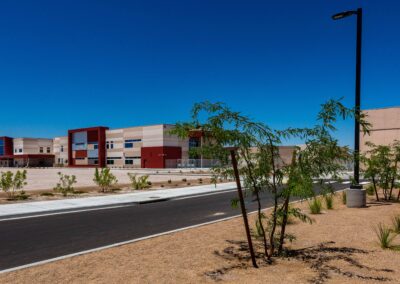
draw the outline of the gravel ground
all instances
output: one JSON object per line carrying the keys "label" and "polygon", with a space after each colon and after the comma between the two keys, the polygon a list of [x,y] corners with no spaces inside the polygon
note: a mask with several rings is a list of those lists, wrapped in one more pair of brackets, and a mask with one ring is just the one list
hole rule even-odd
{"label": "gravel ground", "polygon": [[[277,259],[274,264],[270,265],[260,263],[260,269],[253,269],[247,257],[247,251],[242,249],[245,239],[241,218],[235,219],[192,229],[123,246],[59,261],[10,273],[0,275],[0,283],[212,283],[220,281],[224,283],[393,283],[399,283],[400,275],[400,251],[382,250],[377,243],[373,229],[380,221],[389,224],[392,216],[400,214],[400,204],[375,203],[370,199],[367,208],[359,209],[349,209],[341,205],[338,197],[334,210],[326,211],[319,215],[313,215],[314,225],[295,222],[289,226],[289,232],[296,235],[297,239],[290,245],[292,256],[285,259]],[[296,207],[307,209],[306,203],[297,203]]]}

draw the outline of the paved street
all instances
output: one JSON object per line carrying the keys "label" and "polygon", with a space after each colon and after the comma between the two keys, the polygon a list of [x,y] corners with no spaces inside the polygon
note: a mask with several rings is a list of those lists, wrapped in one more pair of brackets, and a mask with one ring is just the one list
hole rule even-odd
{"label": "paved street", "polygon": [[[219,193],[185,197],[179,197],[161,202],[142,204],[128,204],[121,207],[100,209],[93,211],[86,211],[14,220],[0,221],[0,266],[1,270],[61,256],[147,236],[228,217],[240,214],[240,209],[231,209],[230,200],[236,196],[235,189]],[[264,207],[270,207],[272,203],[271,196],[264,193],[262,197]],[[256,209],[256,205],[249,196],[246,200],[247,211],[252,211]],[[348,183],[333,183],[335,190],[340,190],[348,187]]]}

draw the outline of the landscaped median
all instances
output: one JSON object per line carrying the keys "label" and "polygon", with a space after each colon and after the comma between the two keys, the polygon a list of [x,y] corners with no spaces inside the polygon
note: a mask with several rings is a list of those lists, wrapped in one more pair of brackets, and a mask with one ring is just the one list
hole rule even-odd
{"label": "landscaped median", "polygon": [[[313,225],[302,223],[293,219],[287,227],[289,233],[297,236],[293,243],[288,245],[287,257],[275,257],[271,265],[258,258],[259,269],[252,268],[241,218],[237,218],[170,234],[113,248],[95,252],[0,275],[0,283],[32,283],[33,279],[37,283],[193,283],[222,281],[229,283],[398,283],[400,252],[393,249],[381,249],[375,230],[380,222],[391,226],[393,217],[400,214],[400,203],[377,202],[369,197],[368,208],[350,209],[343,205],[341,193],[336,193],[332,210],[323,209],[322,214],[312,214]],[[308,201],[292,204],[309,213]],[[262,245],[256,241],[256,255],[262,254]],[[399,245],[400,237],[396,237],[391,246]],[[251,214],[250,221],[254,229],[255,215]]]}

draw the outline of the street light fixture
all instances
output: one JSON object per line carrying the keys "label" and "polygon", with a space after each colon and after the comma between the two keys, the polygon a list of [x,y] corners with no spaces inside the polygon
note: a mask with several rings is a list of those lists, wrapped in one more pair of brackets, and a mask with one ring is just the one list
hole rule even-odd
{"label": "street light fixture", "polygon": [[361,56],[362,22],[362,8],[358,8],[357,10],[347,11],[342,12],[334,15],[332,17],[333,20],[337,20],[345,18],[353,15],[357,15],[357,34],[356,57],[356,76],[355,99],[355,110],[356,112],[355,117],[355,130],[354,153],[354,182],[356,183],[351,186],[351,189],[362,189],[362,185],[360,185],[359,180],[359,164],[360,142],[360,124],[358,120],[360,116],[361,110],[360,106],[361,102]]}

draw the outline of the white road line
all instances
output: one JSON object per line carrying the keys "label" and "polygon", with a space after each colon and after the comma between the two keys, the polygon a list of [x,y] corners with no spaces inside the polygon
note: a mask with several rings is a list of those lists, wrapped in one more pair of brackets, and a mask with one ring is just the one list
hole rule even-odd
{"label": "white road line", "polygon": [[233,189],[229,190],[228,190],[220,192],[208,193],[209,194],[196,195],[184,197],[176,198],[171,199],[171,201],[181,200],[188,199],[196,198],[206,196],[222,194],[227,193],[233,191]]}
{"label": "white road line", "polygon": [[10,221],[15,220],[26,219],[39,217],[43,217],[56,215],[60,215],[67,214],[84,212],[93,211],[103,210],[119,208],[131,206],[135,205],[133,204],[127,204],[123,205],[114,206],[95,208],[78,210],[70,211],[56,212],[44,214],[35,215],[31,215],[18,217],[6,218],[0,219],[0,222]]}
{"label": "white road line", "polygon": [[[132,204],[128,204],[105,207],[93,208],[69,211],[65,211],[49,213],[33,215],[29,215],[25,216],[8,218],[1,218],[0,216],[0,222],[16,220],[33,218],[40,217],[44,217],[49,216],[76,213],[94,211],[110,209],[122,208],[123,207],[134,206],[136,202],[132,202]],[[170,201],[188,199],[195,198],[212,195],[221,194],[229,192],[231,190],[226,190],[226,191],[210,193],[208,194],[202,194],[185,197],[171,199]]]}
{"label": "white road line", "polygon": [[371,183],[367,181],[362,182],[360,184],[362,185],[366,185]]}
{"label": "white road line", "polygon": [[325,182],[325,184],[334,184],[338,182],[336,181],[327,181],[329,182]]}
{"label": "white road line", "polygon": [[350,181],[344,181],[346,182],[342,182],[342,184],[350,184],[352,182]]}
{"label": "white road line", "polygon": [[[130,240],[109,245],[87,250],[58,257],[32,263],[3,270],[0,271],[0,274],[11,272],[40,265],[49,263],[81,255],[95,252],[128,244],[134,243],[140,241],[149,239],[182,231],[189,229],[200,227],[216,223],[230,220],[242,216],[241,214],[240,214],[229,217],[223,218],[216,220],[202,223],[173,230],[144,237]],[[291,204],[305,201],[306,199],[302,199],[295,201],[291,202]],[[255,209],[254,211],[248,212],[248,214],[253,214],[259,212]],[[272,206],[267,208],[263,209],[263,211],[273,208]],[[340,192],[344,190],[339,190],[335,192]]]}

